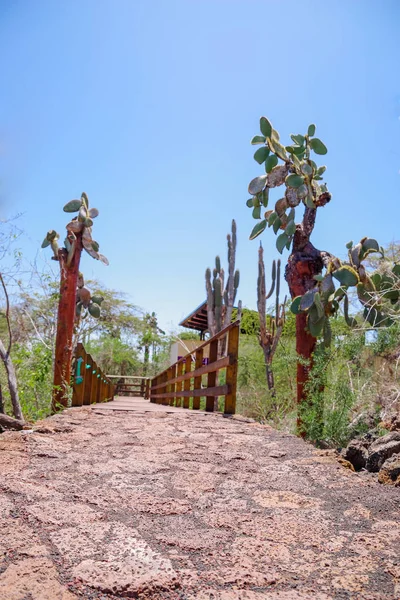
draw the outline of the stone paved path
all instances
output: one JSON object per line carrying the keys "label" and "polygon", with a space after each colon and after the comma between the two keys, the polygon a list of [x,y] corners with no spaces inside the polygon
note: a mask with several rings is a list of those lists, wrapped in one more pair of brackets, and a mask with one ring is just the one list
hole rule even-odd
{"label": "stone paved path", "polygon": [[129,598],[177,600],[400,600],[400,489],[381,486],[368,476],[356,474],[337,463],[331,452],[318,451],[293,436],[284,435],[264,426],[219,416],[178,412],[114,412],[102,407],[71,409],[36,425],[34,432],[9,432],[0,436],[0,594],[2,600],[56,600]]}

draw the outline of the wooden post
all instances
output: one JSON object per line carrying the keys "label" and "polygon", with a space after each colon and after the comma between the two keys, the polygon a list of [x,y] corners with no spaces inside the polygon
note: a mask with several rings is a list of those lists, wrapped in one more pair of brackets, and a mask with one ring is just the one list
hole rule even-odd
{"label": "wooden post", "polygon": [[[172,372],[171,367],[167,369],[166,375],[167,383],[166,387],[166,391],[169,395],[172,386],[169,384],[169,380],[172,379]],[[163,404],[165,405],[169,405],[170,403],[171,398],[169,397],[165,398],[163,398]]]}
{"label": "wooden post", "polygon": [[[150,381],[150,402],[155,404],[156,400],[157,399],[153,398],[151,388],[157,385],[159,381],[158,375]],[[157,390],[155,390],[154,393],[157,393]]]}
{"label": "wooden post", "polygon": [[148,399],[150,398],[150,380],[148,377],[146,380],[146,387],[145,398]]}
{"label": "wooden post", "polygon": [[[210,364],[214,363],[218,358],[218,350],[219,340],[214,340],[210,342],[209,351],[209,360]],[[206,396],[206,412],[213,412],[217,402],[217,398],[213,396]],[[217,372],[209,372],[207,378],[207,387],[215,387],[217,379]]]}
{"label": "wooden post", "polygon": [[[177,377],[178,377],[182,376],[183,370],[183,363],[181,360],[177,365]],[[179,381],[176,385],[176,391],[178,392],[182,390],[183,382]],[[182,403],[182,397],[177,397],[176,400],[175,406],[180,407]]]}
{"label": "wooden post", "polygon": [[75,355],[75,372],[73,375],[73,384],[72,407],[82,406],[83,402],[86,370],[85,368],[86,362],[86,353],[82,344],[78,343],[76,348]]}
{"label": "wooden post", "polygon": [[[196,350],[195,355],[195,370],[201,367],[203,363],[203,348]],[[193,390],[201,389],[202,377],[198,376],[194,378],[194,383]],[[196,410],[200,409],[200,397],[198,396],[193,397],[193,409]]]}
{"label": "wooden post", "polygon": [[92,382],[91,393],[90,404],[91,404],[95,403],[97,399],[97,395],[98,379],[97,380],[98,369],[97,365],[93,360],[92,377]]}
{"label": "wooden post", "polygon": [[82,249],[82,234],[78,233],[72,237],[73,234],[68,233],[68,239],[74,243],[75,247],[75,251],[70,264],[67,266],[68,252],[64,247],[58,250],[58,258],[60,269],[60,291],[58,309],[55,351],[54,372],[52,402],[51,411],[54,413],[61,408],[68,406],[68,392],[70,384],[73,347],[73,334],[76,311],[76,297],[79,272],[79,266]]}
{"label": "wooden post", "polygon": [[235,414],[236,406],[237,373],[238,365],[239,328],[239,324],[238,324],[229,331],[227,353],[233,363],[226,368],[226,383],[229,387],[229,392],[225,398],[225,403],[224,414]]}
{"label": "wooden post", "polygon": [[[162,386],[164,387],[159,388],[160,392],[158,393],[166,393],[167,391],[167,387],[166,383],[167,379],[167,373],[165,370],[161,375],[161,383],[165,384]],[[162,404],[164,404],[164,398],[157,398],[157,403]]]}
{"label": "wooden post", "polygon": [[84,365],[85,371],[84,391],[83,394],[83,405],[89,405],[91,397],[92,379],[93,360],[90,354],[86,354],[86,364]]}
{"label": "wooden post", "polygon": [[[177,372],[177,365],[175,364],[171,366],[171,379],[172,379],[176,378]],[[170,393],[174,395],[177,390],[177,383],[172,383],[170,387]],[[170,406],[176,406],[176,399],[173,395],[169,401]]]}
{"label": "wooden post", "polygon": [[102,400],[101,395],[101,390],[102,386],[101,384],[102,372],[100,368],[98,368],[97,373],[97,390],[95,402],[99,404]]}
{"label": "wooden post", "polygon": [[105,397],[104,378],[104,374],[102,370],[100,370],[100,386],[99,397],[99,402],[103,402],[105,401]]}
{"label": "wooden post", "polygon": [[[192,360],[191,355],[188,355],[185,360],[185,373],[187,373],[191,372],[192,362]],[[186,391],[190,391],[191,387],[191,379],[186,379],[184,382],[184,390]],[[190,398],[188,397],[184,397],[183,402],[183,408],[189,408],[190,404]]]}

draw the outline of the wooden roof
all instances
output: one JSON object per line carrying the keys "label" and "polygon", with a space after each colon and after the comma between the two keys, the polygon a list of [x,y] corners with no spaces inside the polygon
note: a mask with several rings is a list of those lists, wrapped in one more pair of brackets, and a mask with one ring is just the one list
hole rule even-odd
{"label": "wooden roof", "polygon": [[199,331],[204,332],[208,330],[207,309],[207,302],[205,301],[198,306],[195,310],[182,321],[179,325],[180,326]]}

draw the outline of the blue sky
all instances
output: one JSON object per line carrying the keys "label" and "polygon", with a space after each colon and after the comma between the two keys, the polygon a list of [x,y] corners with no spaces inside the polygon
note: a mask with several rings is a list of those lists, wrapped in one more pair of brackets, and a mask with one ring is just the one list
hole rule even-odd
{"label": "blue sky", "polygon": [[[84,255],[81,267],[87,278],[96,276],[109,286],[127,293],[134,303],[158,314],[161,326],[173,327],[204,299],[204,272],[218,254],[226,260],[226,234],[234,217],[238,226],[237,265],[241,272],[239,296],[248,307],[256,307],[257,242],[247,240],[254,223],[246,206],[248,181],[263,171],[254,160],[250,140],[258,131],[259,116],[266,114],[283,137],[305,131],[311,121],[317,124],[317,133],[328,147],[326,179],[334,199],[320,212],[313,240],[316,246],[343,257],[345,243],[368,234],[384,244],[399,237],[400,207],[400,43],[399,39],[400,5],[396,0],[370,1],[168,0],[91,0],[59,2],[52,0],[0,0],[0,41],[2,93],[0,99],[0,185],[2,217],[23,212],[18,224],[26,233],[18,242],[26,257],[33,260],[48,228],[62,232],[67,219],[61,207],[84,190],[100,212],[93,233],[111,262],[108,268]],[[262,237],[268,263],[276,256],[274,234],[269,229]]]}

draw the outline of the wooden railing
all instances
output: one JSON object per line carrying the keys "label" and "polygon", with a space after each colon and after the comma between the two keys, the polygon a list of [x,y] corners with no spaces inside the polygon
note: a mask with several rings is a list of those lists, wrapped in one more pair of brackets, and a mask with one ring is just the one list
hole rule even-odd
{"label": "wooden railing", "polygon": [[[146,377],[134,376],[109,376],[108,377],[113,380],[116,387],[115,394],[119,396],[124,395],[132,397],[136,397],[149,398],[150,382],[150,378]],[[134,381],[127,381],[132,380]]]}
{"label": "wooden railing", "polygon": [[82,343],[78,343],[74,355],[74,365],[72,404],[73,407],[108,401],[113,399],[115,391],[115,387],[109,378],[105,375],[91,356],[86,352]]}
{"label": "wooden railing", "polygon": [[[224,396],[224,414],[234,414],[236,409],[237,365],[238,360],[239,330],[240,321],[236,321],[221,331],[192,352],[181,358],[174,364],[151,380],[150,401],[155,403],[199,410],[201,397],[205,397],[205,410],[210,412],[214,411],[215,397]],[[225,385],[216,385],[218,371],[226,369]],[[219,359],[219,346],[226,337],[226,355]],[[209,356],[207,364],[203,364],[204,353],[208,346]],[[207,382],[204,388],[202,379],[207,374]]]}

